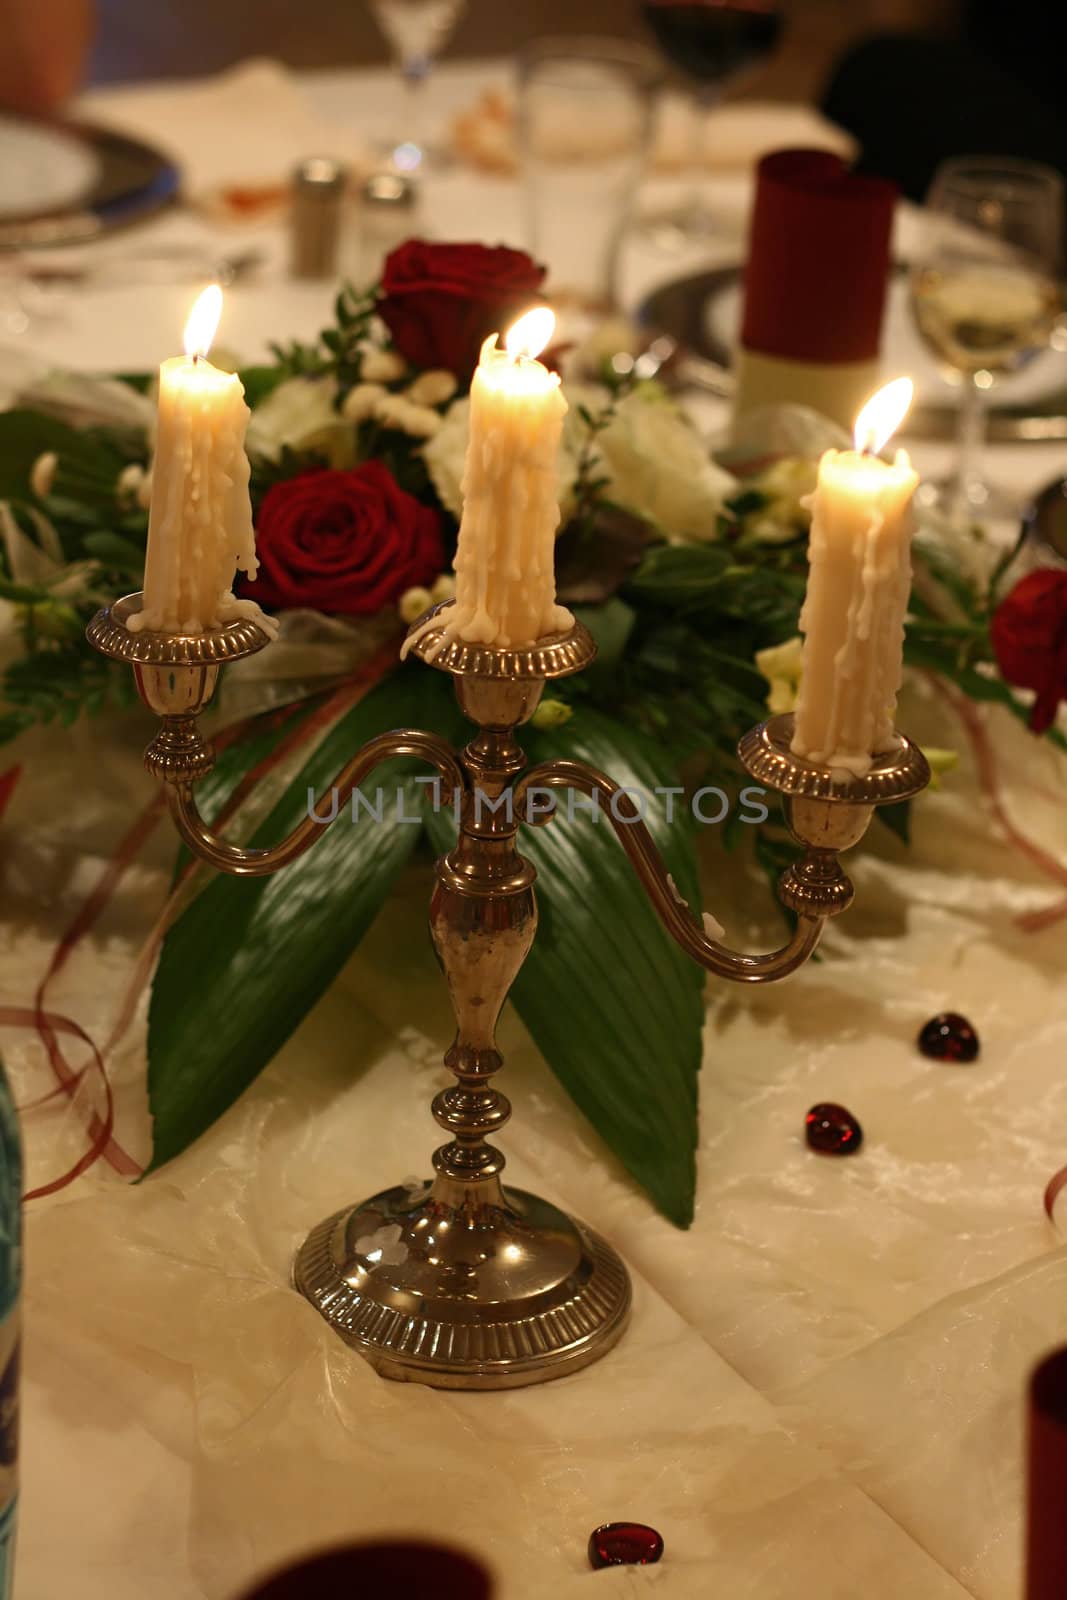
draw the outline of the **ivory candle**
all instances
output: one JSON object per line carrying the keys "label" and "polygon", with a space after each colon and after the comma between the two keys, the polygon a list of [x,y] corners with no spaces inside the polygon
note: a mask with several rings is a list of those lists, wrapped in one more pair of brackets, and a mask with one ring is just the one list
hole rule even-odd
{"label": "ivory candle", "polygon": [[525,645],[572,626],[573,616],[555,601],[554,551],[559,519],[557,458],[566,406],[558,377],[535,359],[551,337],[555,320],[548,308],[540,308],[519,319],[507,333],[505,350],[498,349],[495,333],[485,341],[471,387],[469,440],[462,483],[463,507],[455,564],[456,593],[441,643],[453,638],[502,647]]}
{"label": "ivory candle", "polygon": [[912,500],[919,479],[902,449],[890,464],[876,456],[904,416],[913,395],[911,382],[904,378],[884,387],[864,408],[856,423],[854,451],[827,450],[820,460],[817,486],[811,499],[810,574],[800,619],[804,645],[792,751],[803,758],[860,775],[869,771],[872,756],[892,748],[895,705],[902,675],[904,620],[911,580],[910,546],[914,527]]}
{"label": "ivory candle", "polygon": [[197,299],[185,329],[185,355],[168,359],[160,366],[158,408],[142,610],[128,619],[131,631],[148,630],[174,634],[200,634],[244,615],[269,624],[254,601],[236,599],[231,591],[237,568],[254,578],[257,569],[249,488],[249,464],[243,447],[249,413],[240,379],[213,366],[205,359],[221,314],[222,291],[214,284]]}

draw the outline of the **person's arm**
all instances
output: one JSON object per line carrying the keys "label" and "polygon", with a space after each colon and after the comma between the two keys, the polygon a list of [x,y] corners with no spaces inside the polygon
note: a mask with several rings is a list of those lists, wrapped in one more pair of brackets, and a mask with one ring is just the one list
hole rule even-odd
{"label": "person's arm", "polygon": [[56,111],[78,87],[93,33],[94,21],[93,0],[0,0],[0,108],[28,114],[45,114]]}

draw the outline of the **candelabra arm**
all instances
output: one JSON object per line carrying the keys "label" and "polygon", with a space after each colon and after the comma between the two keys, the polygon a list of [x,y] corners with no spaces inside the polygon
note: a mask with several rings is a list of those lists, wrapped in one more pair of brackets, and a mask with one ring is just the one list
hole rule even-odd
{"label": "candelabra arm", "polygon": [[330,805],[324,815],[321,806],[309,804],[308,812],[287,837],[269,848],[241,848],[216,834],[198,812],[193,783],[184,777],[166,782],[170,811],[183,841],[197,856],[215,868],[235,876],[260,876],[276,872],[302,855],[338,815],[375,766],[389,758],[414,757],[430,762],[451,793],[464,791],[465,778],[450,746],[438,736],[418,730],[394,730],[382,734],[367,742],[341,769],[330,788]]}
{"label": "candelabra arm", "polygon": [[532,791],[561,788],[603,798],[608,802],[604,815],[612,826],[665,929],[691,958],[718,976],[735,981],[754,983],[778,980],[803,965],[817,946],[826,917],[800,914],[791,939],[775,952],[754,955],[735,951],[706,935],[701,923],[674,886],[656,844],[629,792],[592,766],[576,761],[558,760],[530,769],[515,787],[514,814],[530,825],[543,825],[553,819],[556,807],[540,809],[530,803]]}

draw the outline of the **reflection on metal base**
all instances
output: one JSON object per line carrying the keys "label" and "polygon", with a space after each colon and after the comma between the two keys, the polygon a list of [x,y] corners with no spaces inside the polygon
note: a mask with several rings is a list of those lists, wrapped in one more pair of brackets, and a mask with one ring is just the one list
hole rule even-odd
{"label": "reflection on metal base", "polygon": [[498,1190],[496,1206],[481,1201],[453,1206],[440,1198],[441,1178],[434,1187],[392,1188],[317,1225],[296,1255],[294,1283],[338,1333],[384,1376],[443,1388],[500,1389],[537,1383],[578,1370],[603,1355],[623,1333],[630,1309],[630,1282],[620,1258],[603,1239],[541,1199],[517,1189]]}

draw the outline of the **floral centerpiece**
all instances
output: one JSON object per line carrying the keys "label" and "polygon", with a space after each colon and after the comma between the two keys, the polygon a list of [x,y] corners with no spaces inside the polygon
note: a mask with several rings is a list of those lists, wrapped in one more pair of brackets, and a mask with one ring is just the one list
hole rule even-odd
{"label": "floral centerpiece", "polygon": [[[338,295],[334,324],[312,345],[276,344],[270,363],[240,370],[252,416],[247,436],[260,572],[242,591],[279,617],[279,642],[232,674],[241,708],[215,735],[221,759],[203,788],[203,809],[217,818],[236,814],[268,770],[288,778],[260,833],[269,840],[292,825],[358,742],[385,726],[415,724],[461,740],[465,729],[443,676],[397,663],[403,625],[451,590],[471,377],[482,341],[542,297],[543,270],[521,251],[411,242],[389,256],[380,287]],[[594,762],[646,796],[647,816],[682,894],[699,904],[696,839],[701,821],[725,850],[749,850],[755,875],[778,873],[793,846],[743,779],[733,751],[739,734],[770,710],[792,707],[799,669],[797,621],[806,575],[807,495],[815,480],[815,442],[784,450],[763,438],[715,462],[663,383],[643,378],[631,330],[606,330],[563,361],[568,406],[560,468],[559,596],[593,631],[600,649],[594,669],[555,688],[526,732],[531,760],[562,754]],[[149,1011],[149,1083],[156,1167],[180,1153],[250,1084],[355,948],[422,838],[445,849],[453,825],[403,765],[393,778],[405,804],[372,825],[336,829],[276,881],[206,877],[197,895],[176,894],[160,947]],[[512,991],[516,1007],[556,1074],[620,1159],[672,1221],[692,1219],[703,974],[665,939],[608,831],[566,812],[522,844],[538,868],[544,930]],[[154,409],[149,376],[90,379],[53,374],[0,417],[0,596],[10,604],[19,647],[3,672],[0,738],[10,740],[34,723],[118,711],[130,697],[129,677],[86,647],[84,626],[97,605],[140,585],[144,562]],[[975,700],[997,700],[1059,740],[1052,718],[1067,687],[1067,578],[1038,573],[1001,599],[1006,558],[983,570],[943,532],[926,527],[919,539],[905,659]],[[635,1102],[652,1108],[638,1130],[626,1113]],[[895,808],[890,824],[906,838],[907,808]],[[626,929],[602,960],[605,928]],[[201,997],[194,1020],[183,1001],[191,986]],[[1012,682],[1034,692],[1033,711],[1012,691]]]}

